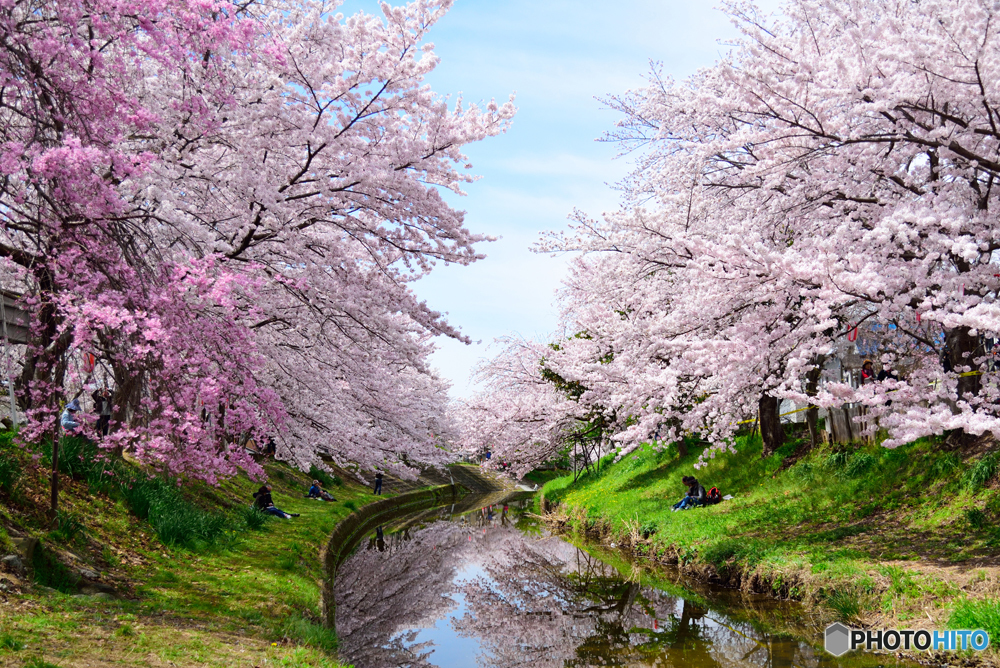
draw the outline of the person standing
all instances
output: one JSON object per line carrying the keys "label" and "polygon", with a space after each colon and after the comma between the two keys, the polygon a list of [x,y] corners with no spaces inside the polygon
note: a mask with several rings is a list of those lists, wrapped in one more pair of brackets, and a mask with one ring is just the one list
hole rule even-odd
{"label": "person standing", "polygon": [[861,384],[866,385],[875,382],[876,378],[876,373],[874,370],[873,362],[870,360],[865,360],[861,370]]}
{"label": "person standing", "polygon": [[374,494],[377,495],[381,495],[382,488],[383,474],[381,471],[377,471],[375,475]]}
{"label": "person standing", "polygon": [[112,411],[112,393],[106,388],[99,388],[92,393],[95,409],[99,416],[96,426],[96,430],[99,435],[107,436],[109,432],[109,428]]}

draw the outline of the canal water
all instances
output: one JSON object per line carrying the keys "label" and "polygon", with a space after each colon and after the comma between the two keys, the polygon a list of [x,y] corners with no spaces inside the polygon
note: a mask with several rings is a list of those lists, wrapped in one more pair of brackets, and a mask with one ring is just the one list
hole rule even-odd
{"label": "canal water", "polygon": [[683,668],[754,667],[823,668],[912,665],[889,656],[852,653],[838,660],[822,651],[822,627],[796,605],[720,588],[677,584],[678,575],[667,570],[642,572],[630,565],[588,547],[578,547],[545,531],[530,513],[532,499],[492,499],[466,513],[449,506],[406,516],[376,528],[339,568],[335,584],[336,622],[342,660],[359,668],[516,668],[552,668],[605,666],[657,666]]}

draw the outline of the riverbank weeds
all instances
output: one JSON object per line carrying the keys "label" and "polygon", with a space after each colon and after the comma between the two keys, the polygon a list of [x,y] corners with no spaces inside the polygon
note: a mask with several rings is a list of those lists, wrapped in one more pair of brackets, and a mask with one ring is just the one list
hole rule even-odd
{"label": "riverbank weeds", "polygon": [[[1000,643],[1000,491],[997,478],[999,456],[991,439],[981,439],[959,446],[945,439],[926,439],[891,450],[876,445],[821,447],[809,453],[803,440],[792,441],[769,458],[762,458],[759,437],[745,436],[738,440],[736,453],[719,454],[700,470],[693,469],[700,451],[692,442],[683,458],[674,445],[662,450],[648,446],[616,462],[609,456],[598,475],[587,474],[574,483],[571,474],[546,483],[539,502],[555,530],[576,532],[616,547],[638,560],[675,565],[691,577],[801,601],[823,616],[857,625],[884,628],[985,628]],[[734,497],[717,505],[673,513],[670,507],[684,495],[683,475],[695,475],[701,483]]]}

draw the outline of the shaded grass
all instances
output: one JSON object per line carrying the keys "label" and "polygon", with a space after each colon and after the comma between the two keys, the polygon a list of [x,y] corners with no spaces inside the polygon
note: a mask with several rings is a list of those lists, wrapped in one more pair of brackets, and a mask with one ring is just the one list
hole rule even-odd
{"label": "shaded grass", "polygon": [[566,475],[567,471],[563,470],[534,470],[525,475],[523,479],[527,482],[541,486],[545,484],[549,481]]}
{"label": "shaded grass", "polygon": [[338,476],[330,474],[314,465],[313,464],[310,468],[308,473],[310,477],[319,481],[324,488],[329,488],[335,486],[343,486],[343,480]]}

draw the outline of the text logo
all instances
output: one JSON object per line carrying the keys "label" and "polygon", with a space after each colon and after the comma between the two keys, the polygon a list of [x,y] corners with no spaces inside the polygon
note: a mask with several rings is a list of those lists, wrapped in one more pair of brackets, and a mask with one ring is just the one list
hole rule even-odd
{"label": "text logo", "polygon": [[863,630],[850,628],[838,622],[826,627],[824,645],[827,652],[837,657],[855,649],[895,651],[900,649],[924,651],[928,650],[943,651],[970,650],[983,651],[990,645],[989,633],[981,629],[971,630],[915,630],[903,629]]}

